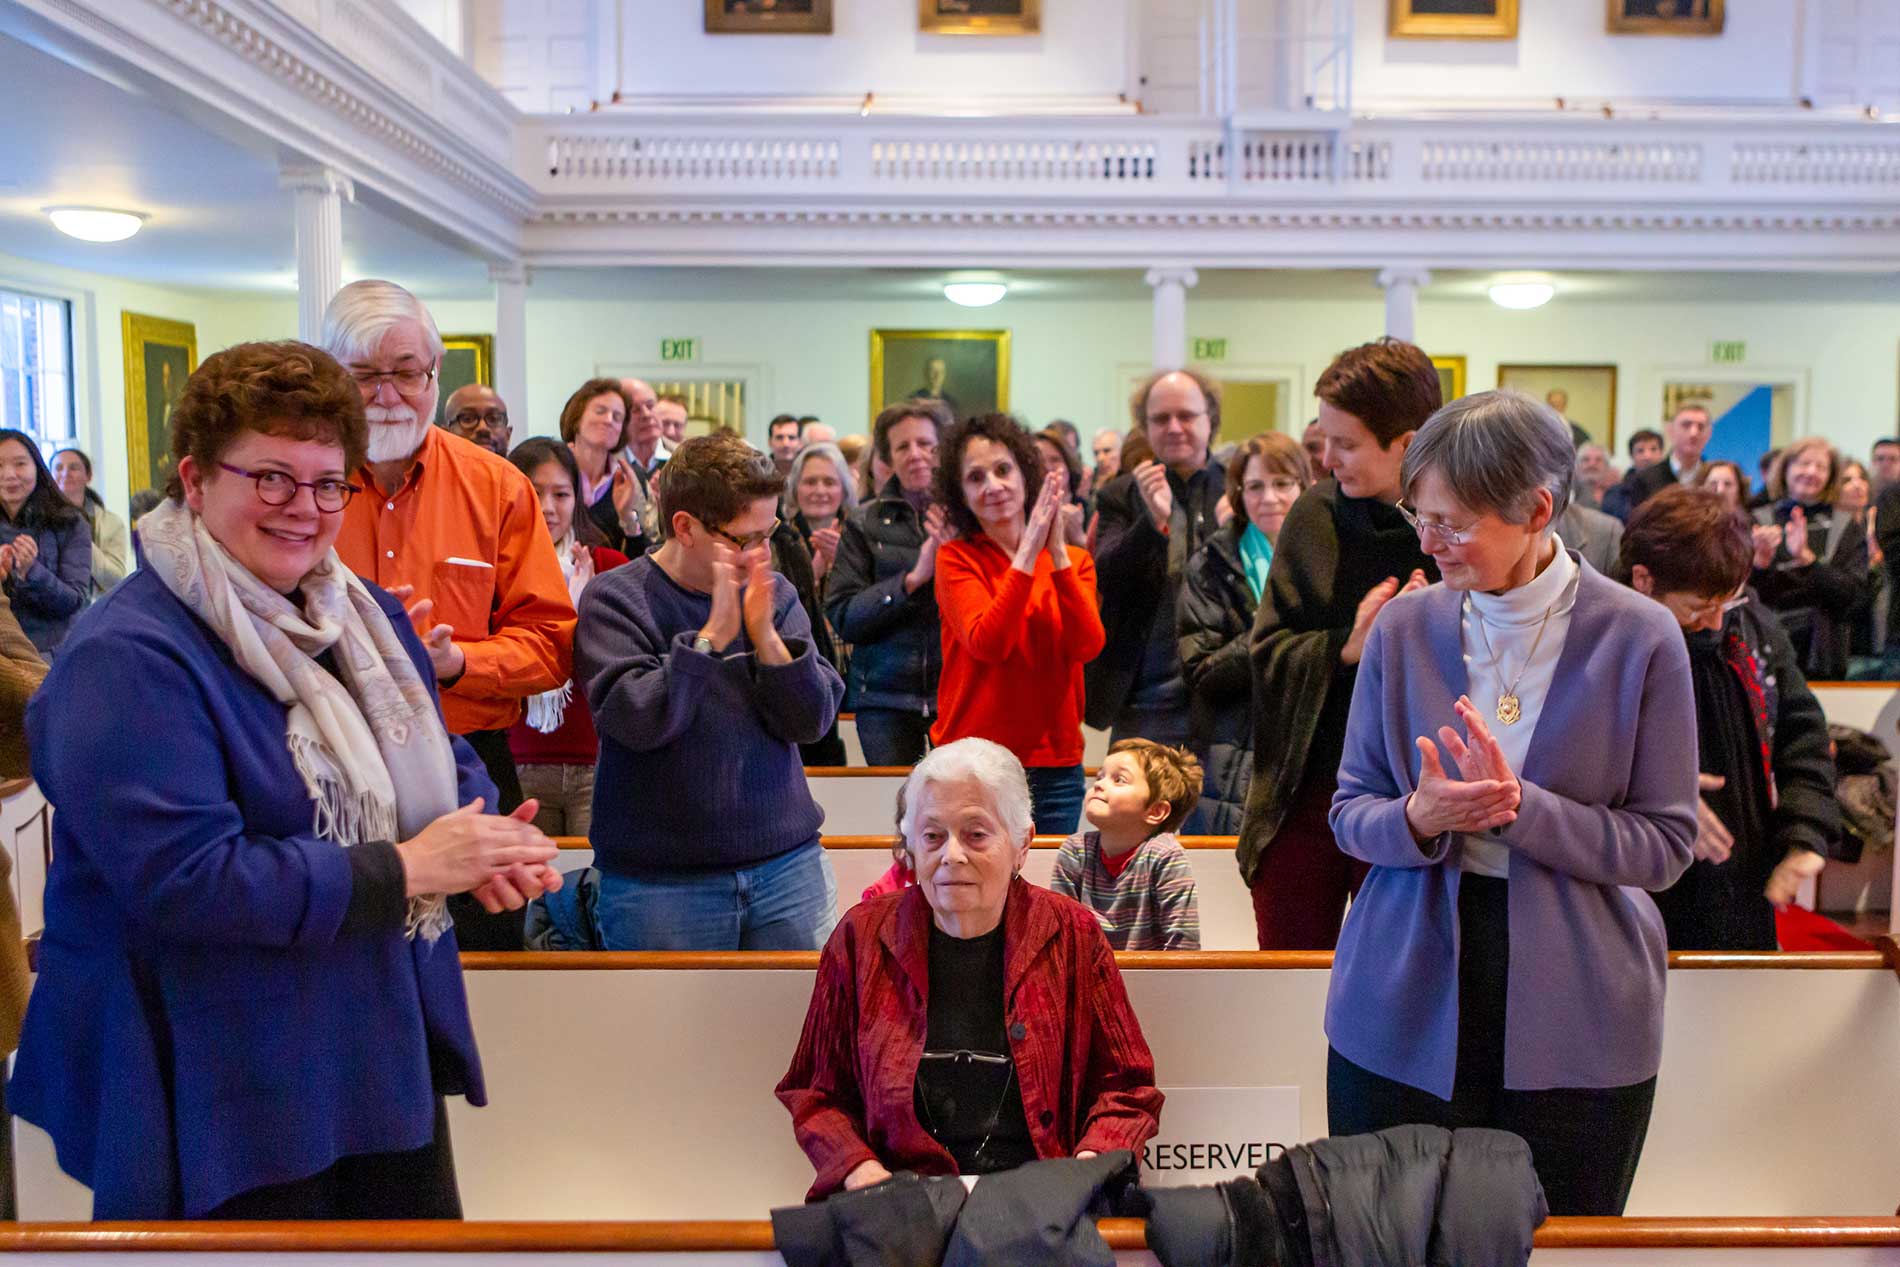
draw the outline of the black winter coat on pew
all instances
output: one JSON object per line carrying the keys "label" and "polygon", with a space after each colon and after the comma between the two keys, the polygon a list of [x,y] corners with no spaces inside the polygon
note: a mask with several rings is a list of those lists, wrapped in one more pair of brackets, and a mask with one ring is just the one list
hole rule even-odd
{"label": "black winter coat on pew", "polygon": [[1253,763],[1252,670],[1249,641],[1257,606],[1240,559],[1239,542],[1249,522],[1238,515],[1214,533],[1189,562],[1177,611],[1179,653],[1191,697],[1192,745],[1204,764],[1204,784],[1198,810],[1199,831],[1218,835],[1237,835],[1244,812]]}
{"label": "black winter coat on pew", "polygon": [[1525,1142],[1509,1132],[1471,1128],[1452,1132],[1434,1126],[1408,1125],[1364,1135],[1329,1138],[1292,1148],[1256,1173],[1215,1186],[1140,1190],[1134,1195],[1146,1204],[1148,1247],[1165,1267],[1386,1267],[1396,1264],[1428,1264],[1452,1267],[1522,1267],[1530,1257],[1533,1234],[1549,1212]]}

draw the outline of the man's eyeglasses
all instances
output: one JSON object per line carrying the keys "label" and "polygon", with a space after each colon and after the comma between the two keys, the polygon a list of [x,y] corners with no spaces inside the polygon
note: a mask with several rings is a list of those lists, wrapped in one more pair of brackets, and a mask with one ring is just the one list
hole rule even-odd
{"label": "man's eyeglasses", "polygon": [[1400,514],[1422,540],[1428,532],[1435,535],[1445,544],[1455,548],[1468,543],[1472,538],[1477,527],[1476,523],[1460,528],[1454,528],[1442,522],[1423,519],[1401,501],[1396,505]]}
{"label": "man's eyeglasses", "polygon": [[768,541],[780,526],[782,521],[775,518],[769,528],[761,532],[748,534],[743,537],[735,536],[718,527],[706,525],[708,531],[728,542],[742,552],[749,550]]}
{"label": "man's eyeglasses", "polygon": [[311,488],[317,510],[328,513],[341,512],[360,488],[341,479],[326,479],[314,481],[298,481],[287,473],[279,471],[251,471],[219,461],[218,466],[227,472],[253,480],[259,500],[270,506],[284,506],[294,500],[300,488]]}
{"label": "man's eyeglasses", "polygon": [[507,428],[509,420],[505,410],[495,409],[480,411],[470,409],[461,411],[449,419],[450,426],[460,431],[471,432],[483,426],[494,432]]}
{"label": "man's eyeglasses", "polygon": [[434,363],[425,368],[407,368],[391,371],[374,371],[355,369],[349,371],[366,400],[375,396],[383,381],[390,381],[399,393],[406,396],[418,393],[425,389],[435,376],[437,369]]}

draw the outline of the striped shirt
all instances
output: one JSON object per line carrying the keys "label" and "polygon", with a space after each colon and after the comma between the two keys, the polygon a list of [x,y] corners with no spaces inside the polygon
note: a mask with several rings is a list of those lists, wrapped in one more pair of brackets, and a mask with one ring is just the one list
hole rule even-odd
{"label": "striped shirt", "polygon": [[1111,878],[1103,861],[1098,832],[1090,831],[1073,834],[1059,849],[1051,885],[1052,891],[1079,901],[1094,911],[1114,950],[1199,950],[1200,936],[1195,883],[1184,851],[1173,833],[1161,833],[1136,846],[1118,877]]}

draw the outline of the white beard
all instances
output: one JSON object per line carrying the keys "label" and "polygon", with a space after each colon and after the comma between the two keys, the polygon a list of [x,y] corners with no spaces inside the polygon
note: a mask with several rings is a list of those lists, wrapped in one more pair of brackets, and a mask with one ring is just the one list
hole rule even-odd
{"label": "white beard", "polygon": [[431,423],[405,404],[390,408],[371,405],[365,408],[369,434],[366,460],[371,463],[391,462],[405,459],[413,455],[419,447]]}

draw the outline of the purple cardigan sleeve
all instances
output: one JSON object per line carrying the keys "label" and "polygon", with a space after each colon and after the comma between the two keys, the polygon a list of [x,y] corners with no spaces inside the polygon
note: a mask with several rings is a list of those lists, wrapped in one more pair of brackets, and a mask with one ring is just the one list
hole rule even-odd
{"label": "purple cardigan sleeve", "polygon": [[1401,767],[1387,748],[1384,687],[1386,651],[1382,625],[1375,623],[1366,643],[1356,677],[1347,734],[1329,819],[1339,847],[1348,855],[1375,866],[1416,869],[1441,863],[1450,849],[1451,836],[1446,833],[1423,845],[1415,840],[1405,816],[1405,806],[1415,782],[1410,762],[1418,760],[1416,751],[1407,746],[1407,764]]}
{"label": "purple cardigan sleeve", "polygon": [[1499,834],[1505,844],[1547,868],[1593,883],[1659,891],[1670,887],[1690,865],[1696,830],[1696,762],[1683,760],[1681,754],[1698,752],[1695,705],[1685,644],[1678,636],[1652,643],[1643,679],[1628,793],[1620,806],[1579,803],[1524,780],[1518,819]]}

